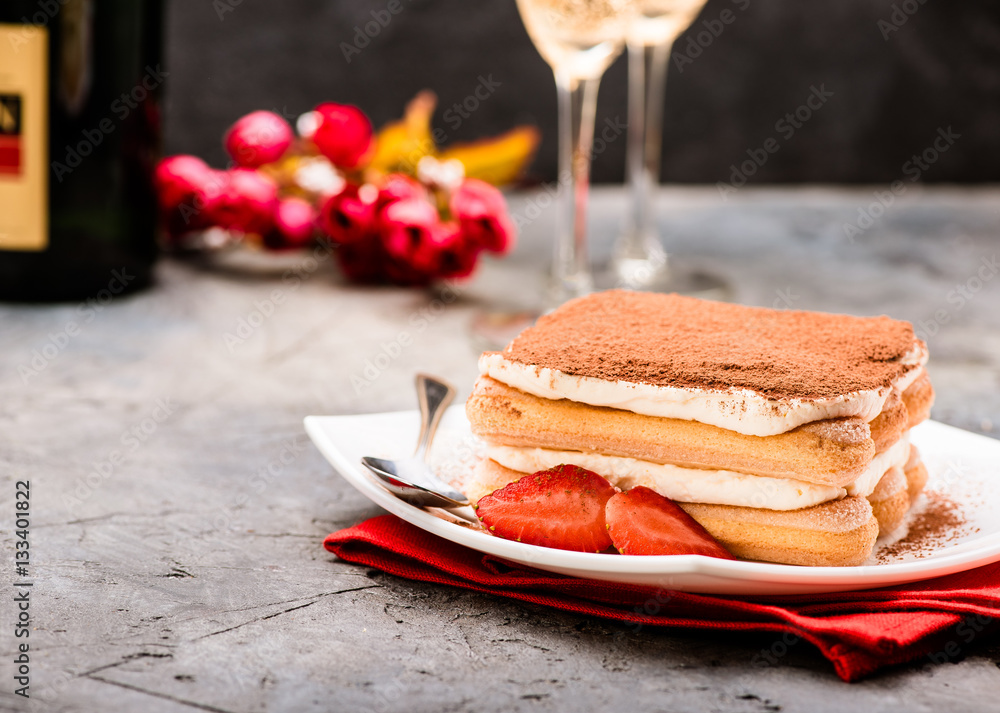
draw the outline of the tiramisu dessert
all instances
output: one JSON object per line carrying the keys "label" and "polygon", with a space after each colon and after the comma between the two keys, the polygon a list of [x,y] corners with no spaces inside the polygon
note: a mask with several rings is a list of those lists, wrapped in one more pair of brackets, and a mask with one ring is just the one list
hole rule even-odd
{"label": "tiramisu dessert", "polygon": [[[673,502],[737,558],[802,565],[857,565],[869,558],[878,535],[897,528],[928,476],[909,438],[909,429],[928,417],[934,393],[924,367],[928,353],[909,323],[891,319],[757,308],[668,295],[611,290],[573,300],[526,329],[502,351],[482,354],[479,364],[481,374],[466,407],[473,432],[485,441],[487,456],[462,488],[474,503],[520,478],[566,464],[598,474],[625,493],[641,486]],[[498,497],[484,501],[493,513]]]}

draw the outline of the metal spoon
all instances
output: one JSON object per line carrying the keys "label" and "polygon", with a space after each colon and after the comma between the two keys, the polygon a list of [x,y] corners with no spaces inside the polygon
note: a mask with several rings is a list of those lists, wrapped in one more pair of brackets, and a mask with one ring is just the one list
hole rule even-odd
{"label": "metal spoon", "polygon": [[416,382],[421,418],[420,433],[416,450],[413,456],[403,459],[392,460],[365,456],[361,459],[363,464],[377,477],[387,489],[401,499],[418,506],[427,507],[457,508],[470,505],[468,499],[438,478],[427,464],[428,451],[444,410],[453,399],[456,390],[448,384],[425,374],[417,374]]}

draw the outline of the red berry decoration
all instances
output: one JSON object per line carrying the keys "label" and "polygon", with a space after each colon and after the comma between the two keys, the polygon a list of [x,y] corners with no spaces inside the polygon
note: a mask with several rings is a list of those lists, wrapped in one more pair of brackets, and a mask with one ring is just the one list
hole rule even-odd
{"label": "red berry decoration", "polygon": [[503,253],[512,247],[516,238],[516,230],[508,214],[502,193],[496,187],[477,179],[466,179],[452,195],[450,202],[450,210],[460,223],[464,232],[485,249],[495,253]]}
{"label": "red berry decoration", "polygon": [[[409,105],[405,117],[379,134],[388,138],[385,146],[378,146],[370,119],[357,107],[327,101],[295,122],[301,138],[284,118],[270,111],[255,111],[240,117],[226,132],[223,143],[235,167],[217,171],[195,156],[170,156],[159,163],[155,175],[161,219],[169,243],[175,248],[212,250],[249,234],[251,243],[275,251],[309,248],[319,239],[337,244],[334,256],[346,277],[353,282],[421,286],[443,279],[464,279],[472,275],[483,250],[501,254],[512,247],[516,232],[499,189],[478,179],[465,177],[466,166],[492,165],[486,154],[495,149],[501,162],[507,160],[511,144],[505,139],[458,150],[469,159],[445,158],[433,143],[414,156],[407,141],[399,142],[400,125],[417,131],[430,124],[434,99],[425,93]],[[198,234],[213,229],[207,238]]]}
{"label": "red berry decoration", "polygon": [[335,165],[345,169],[357,169],[363,158],[367,157],[374,147],[374,137],[371,123],[362,111],[355,106],[325,103],[316,107],[315,111],[318,116],[319,122],[311,138],[317,149]]}
{"label": "red berry decoration", "polygon": [[281,200],[276,207],[274,215],[274,228],[264,236],[263,243],[265,247],[275,250],[288,250],[301,248],[309,244],[314,237],[316,220],[315,211],[310,203],[300,198],[290,197]]}
{"label": "red berry decoration", "polygon": [[[390,262],[381,241],[376,234],[369,234],[360,240],[340,246],[333,252],[344,275],[352,282],[360,284],[378,284],[386,281],[387,272]],[[402,280],[396,284],[409,284]]]}
{"label": "red berry decoration", "polygon": [[348,185],[343,191],[327,199],[321,208],[319,219],[320,226],[334,241],[343,245],[358,243],[368,238],[375,229],[376,207],[374,203],[363,199],[356,185]]}
{"label": "red berry decoration", "polygon": [[203,185],[199,189],[194,200],[195,206],[199,213],[199,221],[211,226],[223,226],[228,215],[227,210],[231,180],[231,174],[227,171],[213,169]]}
{"label": "red berry decoration", "polygon": [[424,271],[433,270],[435,249],[432,232],[439,223],[439,215],[437,209],[426,200],[414,199],[395,201],[385,208],[381,217],[382,240],[388,254],[394,258],[411,264],[418,270]]}
{"label": "red berry decoration", "polygon": [[155,172],[154,181],[157,188],[162,222],[168,237],[173,244],[181,245],[186,235],[218,225],[217,218],[228,181],[226,172],[215,171],[195,156],[173,156],[160,162]]}
{"label": "red berry decoration", "polygon": [[278,187],[272,179],[252,169],[238,168],[228,172],[228,181],[224,190],[224,199],[215,216],[218,225],[240,232],[262,234],[269,230],[273,224],[274,213],[278,202]]}
{"label": "red berry decoration", "polygon": [[159,202],[162,208],[169,210],[175,207],[198,192],[211,179],[213,171],[205,162],[195,156],[185,155],[178,155],[164,159],[158,164],[154,176],[154,182],[157,189]]}
{"label": "red berry decoration", "polygon": [[615,494],[607,503],[606,516],[608,532],[613,543],[621,554],[634,555],[664,555],[697,554],[726,559],[735,558],[697,522],[674,502],[645,486],[637,486],[628,491]]}
{"label": "red berry decoration", "polygon": [[292,143],[294,136],[291,128],[285,120],[273,112],[265,111],[256,111],[244,116],[232,125],[225,135],[224,144],[227,151],[238,166],[254,168],[279,160],[284,154]]}
{"label": "red berry decoration", "polygon": [[416,180],[402,174],[394,173],[386,176],[380,188],[376,202],[376,208],[380,211],[389,205],[397,201],[411,199],[428,201],[429,196],[427,188]]}
{"label": "red berry decoration", "polygon": [[599,552],[608,548],[612,543],[607,531],[605,516],[606,505],[617,491],[604,478],[592,472],[573,465],[561,465],[554,468],[523,477],[480,499],[477,506],[477,514],[488,530],[499,537],[552,548],[589,552]]}
{"label": "red berry decoration", "polygon": [[475,270],[481,250],[480,245],[475,241],[455,223],[439,224],[432,234],[432,242],[434,246],[435,254],[432,272],[440,277],[450,279],[463,279],[471,276]]}

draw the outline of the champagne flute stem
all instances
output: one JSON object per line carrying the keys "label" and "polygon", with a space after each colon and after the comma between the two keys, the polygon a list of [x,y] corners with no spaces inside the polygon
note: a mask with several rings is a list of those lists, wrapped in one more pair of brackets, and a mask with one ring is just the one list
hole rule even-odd
{"label": "champagne flute stem", "polygon": [[558,98],[559,146],[559,190],[552,291],[549,299],[555,306],[569,299],[589,293],[594,287],[588,258],[586,228],[586,209],[589,186],[589,178],[599,78],[581,78],[564,75],[556,71],[556,81]]}
{"label": "champagne flute stem", "polygon": [[667,69],[671,44],[645,45],[638,43],[628,43],[629,101],[629,117],[627,157],[627,181],[630,206],[626,227],[614,254],[620,273],[624,273],[621,263],[628,261],[643,261],[665,263],[666,256],[657,236],[652,209],[652,193],[659,180],[663,110]]}

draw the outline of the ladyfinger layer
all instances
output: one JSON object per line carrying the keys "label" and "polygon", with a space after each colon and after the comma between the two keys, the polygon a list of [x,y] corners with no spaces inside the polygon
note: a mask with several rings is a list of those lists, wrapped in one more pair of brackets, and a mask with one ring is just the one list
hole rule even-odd
{"label": "ladyfinger layer", "polygon": [[900,525],[928,480],[928,473],[920,458],[916,446],[911,446],[908,460],[903,467],[895,467],[886,472],[874,491],[868,498],[879,524],[879,536],[895,531]]}
{"label": "ladyfinger layer", "polygon": [[908,483],[904,470],[900,467],[893,467],[886,472],[874,490],[867,498],[879,523],[879,534],[884,535],[893,531],[901,524],[911,504],[908,492]]}
{"label": "ladyfinger layer", "polygon": [[846,487],[867,470],[877,452],[886,450],[902,436],[908,418],[906,409],[899,397],[887,399],[887,410],[868,423],[858,418],[817,421],[774,436],[750,436],[695,421],[645,416],[629,411],[593,406],[568,400],[551,400],[528,394],[485,376],[479,378],[465,408],[474,433],[492,444],[590,452],[694,468],[732,471],[776,478],[794,479],[825,486]]}
{"label": "ladyfinger layer", "polygon": [[910,428],[929,418],[935,395],[928,373],[924,372],[902,393],[908,416],[908,423],[906,427]]}
{"label": "ladyfinger layer", "polygon": [[743,559],[807,566],[853,566],[862,564],[871,554],[879,531],[879,524],[867,499],[855,496],[797,511],[776,513],[771,511],[720,505],[694,504],[681,504],[682,508],[734,555]]}
{"label": "ladyfinger layer", "polygon": [[869,423],[872,438],[875,445],[876,452],[881,452],[892,446],[909,427],[909,416],[903,396],[898,392],[894,391],[887,399],[882,412]]}

